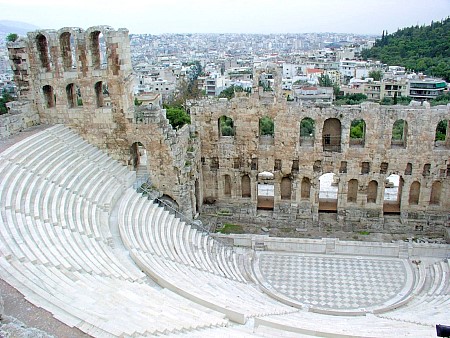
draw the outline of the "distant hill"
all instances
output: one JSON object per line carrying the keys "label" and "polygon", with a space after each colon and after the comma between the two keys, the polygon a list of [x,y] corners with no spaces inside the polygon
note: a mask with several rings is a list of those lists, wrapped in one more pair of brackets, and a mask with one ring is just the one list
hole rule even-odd
{"label": "distant hill", "polygon": [[40,28],[34,25],[22,22],[17,21],[5,20],[0,20],[0,34],[5,35],[6,35],[10,33],[15,33],[19,35],[26,35],[28,32],[36,30]]}
{"label": "distant hill", "polygon": [[362,57],[366,59],[375,59],[387,64],[392,65],[404,66],[408,69],[445,79],[448,82],[450,82],[450,17],[438,22],[433,22],[427,26],[416,26],[400,29],[396,32],[392,34],[383,33],[382,38],[377,40],[373,48],[362,51]]}

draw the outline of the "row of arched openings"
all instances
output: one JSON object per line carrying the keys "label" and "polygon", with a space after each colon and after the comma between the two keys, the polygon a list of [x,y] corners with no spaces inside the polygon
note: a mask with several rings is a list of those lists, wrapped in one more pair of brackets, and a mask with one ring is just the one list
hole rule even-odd
{"label": "row of arched openings", "polygon": [[[323,151],[341,152],[341,123],[339,119],[333,118],[325,120],[323,127],[322,137]],[[350,128],[349,143],[349,147],[364,147],[366,139],[366,122],[362,119],[356,119],[351,122]],[[394,122],[392,126],[391,148],[404,148],[407,146],[408,124],[406,120],[400,119]],[[315,138],[315,122],[312,118],[306,117],[301,120],[300,125],[300,146],[313,146]],[[273,119],[267,116],[265,116],[259,119],[259,135],[262,139],[270,137],[273,138],[275,129]],[[224,115],[219,118],[218,124],[220,136],[235,136],[235,127],[233,119]],[[447,120],[441,120],[438,124],[435,131],[435,146],[441,146],[446,142],[448,122]]]}
{"label": "row of arched openings", "polygon": [[[322,175],[319,179],[319,201],[330,201],[337,200],[338,196],[337,180],[335,179],[335,175],[331,173],[327,173]],[[383,203],[399,204],[400,202],[404,180],[398,175],[390,175],[386,181],[383,199]],[[352,203],[356,203],[358,198],[359,183],[357,179],[350,179],[347,184],[347,202]],[[440,205],[441,201],[442,184],[440,180],[432,183],[431,192],[429,200],[429,205]],[[290,200],[292,193],[292,179],[288,177],[283,177],[280,183],[280,194],[281,200]],[[415,180],[410,187],[408,199],[409,205],[418,205],[421,192],[421,183]],[[372,179],[368,184],[366,193],[367,199],[367,203],[377,203],[378,195],[378,181]],[[251,198],[251,181],[249,175],[243,175],[241,178],[241,197],[246,198]],[[311,180],[307,177],[303,177],[301,182],[300,191],[300,195],[301,199],[306,200],[310,199],[311,187]],[[230,175],[224,175],[224,193],[225,197],[231,197],[232,184]]]}
{"label": "row of arched openings", "polygon": [[[81,88],[77,84],[71,83],[65,87],[67,103],[68,108],[73,108],[83,106],[83,101],[81,92]],[[97,108],[105,106],[105,100],[109,95],[109,91],[107,83],[102,81],[97,81],[94,86],[94,89],[96,101],[96,106]],[[45,106],[48,108],[53,108],[56,104],[56,96],[54,92],[53,87],[49,85],[42,86]]]}
{"label": "row of arched openings", "polygon": [[[77,57],[77,50],[74,37],[70,32],[62,32],[59,37],[60,56],[62,60],[62,66],[65,71],[69,71],[76,70],[78,66]],[[104,37],[101,31],[94,31],[89,34],[88,40],[89,39],[88,47],[91,54],[91,66],[95,69],[102,69],[106,68],[106,45]],[[36,45],[41,67],[49,71],[53,68],[55,60],[52,60],[51,53],[47,38],[44,34],[38,34],[36,37]],[[59,56],[55,56],[57,60]]]}

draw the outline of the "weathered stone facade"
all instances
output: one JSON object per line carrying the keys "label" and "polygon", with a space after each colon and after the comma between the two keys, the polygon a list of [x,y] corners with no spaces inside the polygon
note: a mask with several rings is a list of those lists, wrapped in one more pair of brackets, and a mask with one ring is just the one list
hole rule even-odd
{"label": "weathered stone facade", "polygon": [[[270,218],[277,219],[279,224],[305,228],[317,226],[325,212],[336,212],[334,227],[346,230],[442,233],[449,221],[450,197],[450,149],[448,128],[446,141],[436,144],[435,139],[436,126],[440,121],[450,119],[450,106],[431,107],[427,105],[411,107],[397,106],[383,106],[373,103],[365,103],[358,106],[332,107],[303,107],[293,102],[277,101],[274,94],[272,99],[262,98],[257,93],[250,97],[236,98],[230,101],[202,102],[190,109],[195,127],[201,136],[203,190],[206,197],[215,202],[214,206],[206,207],[232,218],[252,223],[262,215],[261,223],[270,222]],[[325,173],[334,173],[338,179],[338,196],[334,206],[327,205],[327,200],[319,200],[319,177]],[[274,185],[273,206],[269,207],[269,212],[257,210],[264,204],[262,196],[257,197],[257,184],[267,182],[257,175],[262,172],[272,172],[275,178],[269,183]],[[400,175],[399,202],[384,202],[384,181],[392,173]],[[350,138],[351,121],[361,119],[365,121],[365,139],[355,140]],[[272,118],[274,123],[274,136],[260,136],[259,120],[265,116]],[[225,115],[233,120],[234,136],[221,136],[219,118]],[[392,140],[393,123],[398,120],[406,121],[404,141]],[[305,118],[311,118],[314,122],[314,134],[311,138],[300,136],[300,123]],[[386,214],[394,214],[393,220]]]}
{"label": "weathered stone facade", "polygon": [[[450,106],[381,106],[372,102],[356,106],[334,107],[302,106],[282,98],[279,88],[272,92],[263,92],[257,85],[256,75],[252,96],[225,100],[206,100],[194,103],[190,109],[193,124],[176,131],[170,127],[163,109],[135,108],[132,93],[132,72],[128,31],[124,29],[115,30],[107,26],[97,26],[85,31],[79,28],[64,28],[58,31],[46,30],[29,33],[27,38],[8,45],[11,63],[20,91],[21,101],[38,113],[41,123],[62,123],[76,129],[85,139],[131,167],[138,162],[133,146],[137,141],[145,147],[148,157],[147,167],[153,185],[162,193],[174,199],[182,211],[191,216],[200,211],[222,213],[233,219],[255,221],[259,215],[293,227],[306,228],[316,226],[322,221],[326,212],[331,212],[335,220],[333,226],[346,230],[441,233],[449,226],[450,194],[450,156],[449,127],[446,142],[435,143],[436,126],[441,121],[450,120]],[[330,201],[319,198],[319,177],[325,173],[333,173],[337,176],[338,198]],[[383,197],[385,180],[392,172],[400,176],[398,202],[386,202]],[[360,119],[365,121],[364,138],[356,140],[350,138],[351,121]],[[219,119],[222,115],[232,119],[232,136],[221,136]],[[274,135],[262,135],[259,120],[268,116],[274,123]],[[300,124],[305,117],[314,120],[314,132],[309,135],[300,135]],[[393,124],[403,120],[404,132],[401,140],[392,139]],[[258,183],[273,186],[273,197],[258,196]],[[259,175],[263,171],[274,175],[270,181]],[[395,214],[394,222],[389,218],[387,214]]]}
{"label": "weathered stone facade", "polygon": [[41,30],[29,33],[27,38],[8,45],[10,60],[19,88],[19,95],[21,102],[28,102],[40,118],[40,123],[53,124],[61,123],[75,129],[80,135],[99,148],[107,152],[115,159],[131,166],[135,160],[131,151],[133,143],[140,142],[146,149],[149,155],[148,170],[152,184],[162,193],[175,200],[183,211],[189,215],[197,213],[194,195],[194,182],[199,176],[195,161],[198,140],[189,125],[177,131],[173,130],[167,120],[163,109],[148,109],[141,107],[140,111],[135,111],[132,83],[133,79],[128,31],[124,29],[115,30],[107,26],[96,26],[85,30],[78,28],[63,28],[57,31],[51,30]]}

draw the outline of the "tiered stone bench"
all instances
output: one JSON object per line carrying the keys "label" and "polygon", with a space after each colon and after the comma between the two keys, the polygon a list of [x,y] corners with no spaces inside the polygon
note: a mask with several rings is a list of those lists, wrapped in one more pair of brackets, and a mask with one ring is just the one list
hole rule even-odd
{"label": "tiered stone bench", "polygon": [[86,142],[69,129],[62,126],[54,126],[34,135],[18,143],[0,154],[0,201],[0,277],[18,289],[30,302],[51,312],[54,317],[91,335],[104,337],[123,336],[141,336],[174,333],[227,325],[228,321],[223,314],[198,305],[167,290],[147,284],[145,274],[125,268],[115,256],[108,243],[111,236],[109,228],[109,213],[113,206],[133,180],[133,173]]}
{"label": "tiered stone bench", "polygon": [[[290,307],[263,293],[253,270],[250,251],[233,249],[179,219],[130,188],[135,175],[64,126],[55,126],[35,134],[0,153],[0,277],[20,291],[30,302],[51,312],[55,318],[94,337],[134,337],[164,335],[192,337],[231,336],[287,337],[316,336],[369,336],[373,337],[396,336],[435,336],[434,324],[447,324],[450,305],[450,266],[447,260],[414,266],[414,275],[408,295],[400,296],[399,301],[360,317],[332,316]],[[111,247],[113,239],[110,227],[117,211],[121,239],[138,268],[127,262]],[[116,227],[112,227],[116,247],[120,242]],[[246,320],[254,316],[254,326]]]}
{"label": "tiered stone bench", "polygon": [[177,219],[166,210],[143,197],[132,189],[128,189],[119,207],[119,227],[123,241],[138,266],[161,285],[176,292],[181,295],[198,303],[225,314],[231,319],[239,323],[245,323],[248,317],[291,312],[292,308],[281,304],[259,291],[257,287],[245,279],[238,265],[238,259],[236,253],[231,249],[221,244],[211,237],[193,228],[189,225]]}
{"label": "tiered stone bench", "polygon": [[418,265],[418,271],[420,271],[421,280],[418,286],[410,298],[409,302],[403,306],[386,313],[378,314],[379,317],[400,321],[420,324],[425,325],[432,325],[449,323],[450,305],[450,263],[447,260],[434,263],[425,267]]}
{"label": "tiered stone bench", "polygon": [[377,317],[371,314],[365,316],[355,317],[334,316],[324,315],[303,311],[299,312],[280,316],[270,316],[259,318],[255,318],[255,332],[258,333],[263,328],[268,327],[280,330],[282,332],[290,332],[293,334],[300,334],[308,336],[331,337],[435,337],[435,328],[432,326],[426,326],[389,320]]}

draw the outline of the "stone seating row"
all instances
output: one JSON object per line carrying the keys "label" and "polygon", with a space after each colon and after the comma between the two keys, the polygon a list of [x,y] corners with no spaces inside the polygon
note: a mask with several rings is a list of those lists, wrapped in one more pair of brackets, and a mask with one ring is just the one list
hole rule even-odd
{"label": "stone seating row", "polygon": [[[18,211],[14,208],[1,208],[2,217],[0,226],[4,247],[10,247],[4,254],[13,254],[18,258],[36,261],[37,256],[42,264],[52,264],[51,258],[56,258],[53,264],[59,266],[56,262],[58,257],[73,257],[70,261],[73,268],[78,269],[80,265],[87,271],[93,271],[107,275],[111,274],[125,279],[138,280],[143,278],[143,274],[139,275],[130,274],[127,270],[116,263],[110,249],[102,239],[100,234],[95,225],[96,209],[95,204],[85,203],[74,195],[65,191],[65,196],[71,196],[60,211],[65,214],[57,218],[49,217],[55,222],[51,223],[42,214],[29,214]],[[43,195],[56,197],[60,195],[46,186],[47,181],[39,186]],[[63,239],[71,245],[59,246],[55,252],[54,244],[49,244],[50,239],[54,243],[60,243]],[[44,226],[47,234],[38,233]],[[44,207],[37,205],[36,210],[43,210]],[[61,238],[56,238],[55,233],[59,233]],[[69,268],[66,261],[64,261],[67,268]]]}
{"label": "stone seating row", "polygon": [[[59,185],[54,175],[64,176],[56,172],[52,175],[41,165],[48,166],[43,160],[31,165],[28,161],[14,162],[2,152],[1,156],[6,160],[0,166],[2,176],[1,187],[2,216],[4,224],[13,225],[7,228],[11,231],[7,234],[3,228],[3,237],[10,247],[9,253],[20,254],[15,246],[18,242],[22,251],[20,257],[29,255],[30,260],[37,259],[33,254],[37,250],[30,250],[26,245],[32,245],[31,236],[38,220],[42,223],[69,229],[67,241],[72,244],[76,253],[80,252],[81,265],[105,275],[111,274],[127,279],[140,280],[144,275],[130,275],[125,268],[116,263],[110,248],[106,244],[108,238],[103,238],[102,233],[108,233],[108,213],[100,207],[106,203],[114,204],[114,200],[118,199],[123,190],[123,185],[110,175],[98,170],[96,165],[92,165],[89,161],[82,161],[82,152],[76,158],[68,157],[70,160],[65,161],[66,157],[54,156],[54,160],[64,163],[62,167],[69,177],[73,172],[83,175],[78,181],[82,182],[80,188],[87,186],[92,187],[90,191],[86,189],[86,195],[77,194],[78,188],[72,189],[67,185]],[[40,254],[41,258],[54,254],[53,248],[43,245],[40,249],[45,255]],[[106,184],[98,188],[98,182],[103,182],[98,175],[102,175],[106,182],[112,182],[111,187]],[[16,227],[28,229],[22,232],[10,232]],[[35,148],[36,152],[40,152],[40,148]],[[76,164],[81,163],[82,169]],[[48,172],[44,177],[43,172]],[[46,134],[46,138],[52,138]],[[88,167],[86,171],[81,170]]]}
{"label": "stone seating row", "polygon": [[447,322],[450,317],[450,268],[448,262],[440,261],[426,267],[420,266],[418,268],[421,272],[423,280],[418,288],[414,291],[410,301],[404,306],[389,312],[378,315],[379,317],[425,325],[433,325]]}
{"label": "stone seating row", "polygon": [[[107,227],[109,214],[102,205],[107,204],[114,205],[114,201],[122,191],[127,178],[120,177],[121,173],[114,169],[100,171],[100,166],[85,159],[82,151],[75,157],[63,147],[52,149],[59,152],[51,156],[38,146],[43,139],[55,145],[54,134],[61,135],[61,141],[67,140],[68,129],[57,126],[41,133],[41,138],[31,138],[29,146],[26,140],[10,148],[8,152],[0,154],[1,197],[0,242],[0,276],[17,288],[33,303],[52,312],[55,317],[70,325],[79,327],[82,331],[98,336],[138,336],[170,333],[227,324],[224,315],[193,303],[167,290],[152,287],[144,283],[144,273],[130,273],[119,263],[106,242],[98,223],[104,222]],[[10,157],[19,153],[23,146],[28,151],[44,154],[45,160],[38,156]],[[98,182],[117,183],[118,189],[102,189]],[[109,162],[117,163],[107,158],[102,164],[109,168],[115,168]],[[69,142],[76,141],[76,134]]]}
{"label": "stone seating row", "polygon": [[40,304],[53,314],[55,318],[73,327],[77,327],[88,334],[98,337],[150,336],[190,331],[214,327],[226,326],[228,322],[222,314],[205,309],[199,309],[197,305],[168,292],[163,292],[147,285],[114,279],[97,275],[66,271],[62,269],[34,264],[30,262],[9,261],[4,257],[0,257],[0,268],[3,278],[9,283],[19,288],[27,300],[36,304]]}
{"label": "stone seating row", "polygon": [[262,327],[269,327],[277,329],[281,332],[288,332],[293,334],[301,334],[307,336],[334,337],[435,337],[435,330],[433,326],[425,326],[412,323],[401,322],[377,317],[372,314],[368,314],[365,316],[351,316],[347,317],[341,316],[324,315],[305,311],[300,311],[294,313],[278,316],[271,316],[255,318],[254,330],[257,334]]}
{"label": "stone seating row", "polygon": [[207,272],[148,253],[135,249],[131,249],[129,253],[138,266],[160,285],[173,291],[199,304],[220,312],[224,313],[229,319],[241,324],[246,323],[247,319],[251,317],[288,313],[296,310],[280,303],[261,292],[256,286],[249,283],[240,282]]}
{"label": "stone seating row", "polygon": [[238,281],[245,282],[246,280],[240,269],[239,257],[231,248],[221,244],[211,237],[192,227],[174,216],[167,211],[153,203],[130,188],[126,192],[119,207],[119,222],[123,240],[128,248],[132,248],[146,252],[205,271]]}

